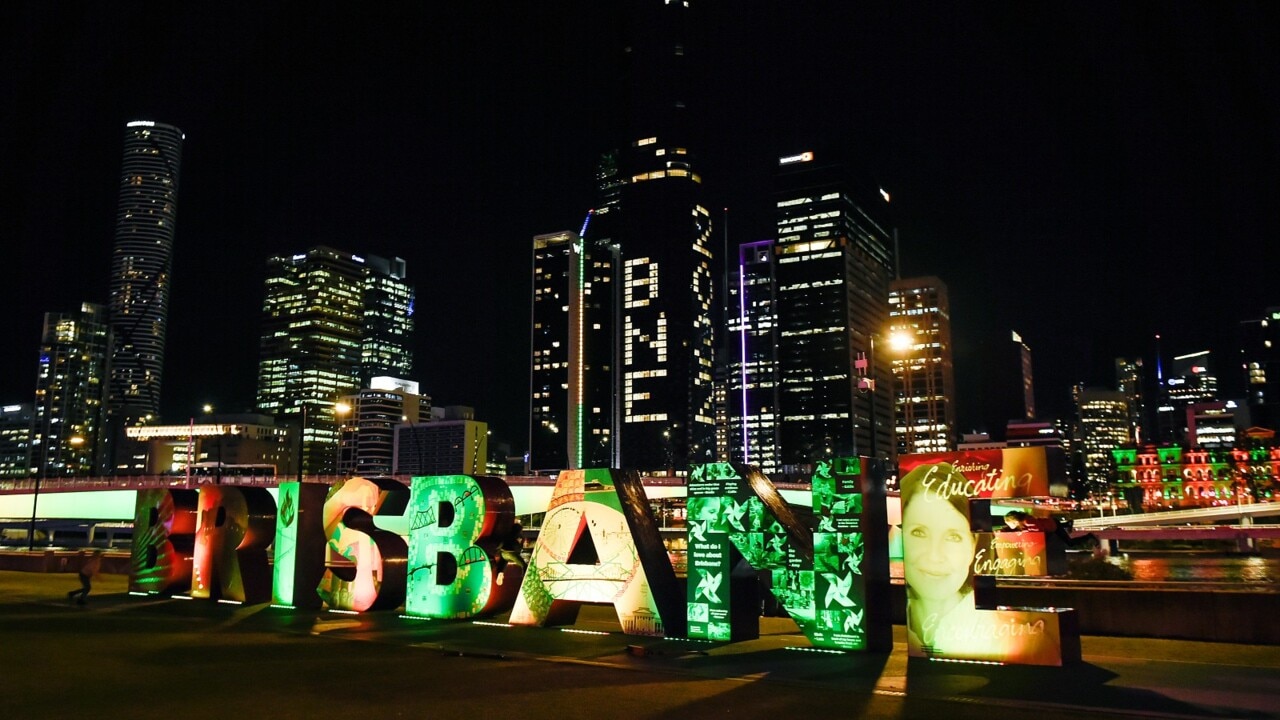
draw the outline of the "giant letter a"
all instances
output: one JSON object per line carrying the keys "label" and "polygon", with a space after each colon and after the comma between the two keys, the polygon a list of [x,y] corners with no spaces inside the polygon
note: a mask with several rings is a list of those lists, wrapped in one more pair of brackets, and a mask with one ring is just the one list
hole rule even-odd
{"label": "giant letter a", "polygon": [[613,604],[624,632],[637,635],[684,635],[684,606],[682,596],[638,475],[633,472],[602,470],[568,470],[560,474],[509,622],[519,625],[551,625],[572,624],[582,603]]}

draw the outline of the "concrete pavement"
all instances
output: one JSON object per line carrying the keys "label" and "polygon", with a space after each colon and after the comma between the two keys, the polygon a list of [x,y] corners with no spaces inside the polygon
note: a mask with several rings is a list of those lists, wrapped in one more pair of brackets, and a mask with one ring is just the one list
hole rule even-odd
{"label": "concrete pavement", "polygon": [[1280,718],[1280,647],[1085,636],[1082,663],[1064,668],[997,666],[931,662],[907,658],[902,627],[895,627],[895,649],[888,655],[814,653],[790,619],[763,618],[760,639],[727,645],[622,635],[610,608],[585,607],[571,630],[503,627],[501,616],[488,623],[407,619],[395,613],[346,614],[129,596],[122,576],[103,576],[85,609],[65,603],[65,592],[78,585],[74,574],[0,572],[0,631],[8,666],[0,676],[0,696],[14,718],[91,712],[97,717],[276,717],[359,712],[376,717],[465,717],[509,706],[522,717],[572,718],[733,716],[737,718],[788,716],[989,718],[994,714],[1034,712],[1037,718],[1127,717]]}

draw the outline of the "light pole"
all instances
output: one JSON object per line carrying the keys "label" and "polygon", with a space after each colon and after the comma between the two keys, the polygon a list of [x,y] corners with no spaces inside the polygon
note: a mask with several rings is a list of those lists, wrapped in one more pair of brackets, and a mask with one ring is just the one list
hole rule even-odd
{"label": "light pole", "polygon": [[[338,422],[338,434],[337,451],[335,461],[335,473],[348,475],[353,474],[354,467],[348,467],[349,472],[344,472],[344,448],[346,437],[345,417],[351,412],[352,406],[345,402],[340,401],[334,404],[334,412]],[[353,450],[350,466],[355,466],[355,454]]]}
{"label": "light pole", "polygon": [[307,405],[305,399],[302,404],[301,420],[298,433],[296,467],[297,482],[301,484],[303,480],[303,463],[304,437],[307,420]]}
{"label": "light pole", "polygon": [[888,339],[890,347],[902,359],[903,377],[903,385],[902,420],[906,429],[906,453],[916,452],[916,441],[915,432],[916,428],[913,380],[913,370],[914,362],[913,351],[915,347],[914,338],[910,332],[903,330],[896,330],[891,332]]}
{"label": "light pole", "polygon": [[[218,434],[215,441],[216,445],[216,458],[217,466],[215,480],[215,484],[221,485],[222,469],[221,440],[221,426],[214,422],[215,428]],[[202,408],[203,412],[212,423],[213,421],[213,412],[214,408],[211,404],[205,403]]]}
{"label": "light pole", "polygon": [[42,448],[43,460],[39,473],[36,474],[34,481],[32,501],[32,513],[29,527],[28,538],[28,551],[33,553],[34,549],[35,528],[37,516],[38,500],[42,479],[47,472],[48,458],[48,445],[49,437],[47,432],[42,440],[44,447]]}
{"label": "light pole", "polygon": [[[877,457],[878,449],[877,435],[878,427],[876,395],[877,376],[875,360],[876,341],[877,333],[871,332],[867,334],[869,352],[865,354],[859,352],[854,364],[855,370],[859,376],[857,383],[857,391],[870,392],[869,403],[869,428],[870,432],[869,455],[873,459]],[[853,450],[857,454],[857,435],[855,430]],[[851,407],[855,417],[857,412]]]}
{"label": "light pole", "polygon": [[[40,472],[36,475],[33,488],[32,505],[32,512],[28,535],[28,551],[33,553],[38,506],[38,500],[42,479],[47,475],[48,461],[48,448],[49,436],[46,432],[43,442],[44,446],[42,450],[44,460]],[[67,441],[75,449],[84,444],[86,438],[79,436],[71,436]]]}

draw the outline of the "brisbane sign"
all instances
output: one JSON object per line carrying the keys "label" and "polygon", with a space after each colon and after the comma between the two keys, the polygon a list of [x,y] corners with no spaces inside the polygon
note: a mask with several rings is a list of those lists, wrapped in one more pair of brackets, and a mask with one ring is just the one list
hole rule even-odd
{"label": "brisbane sign", "polygon": [[[264,489],[223,486],[138,491],[129,590],[138,593],[362,612],[399,609],[411,617],[464,620],[507,613],[513,626],[572,625],[582,604],[612,605],[625,634],[731,642],[758,637],[763,592],[770,592],[815,647],[849,651],[889,652],[892,648],[888,514],[882,474],[864,457],[821,463],[811,480],[812,508],[790,506],[770,479],[754,467],[728,462],[693,467],[687,483],[687,578],[677,578],[640,479],[635,472],[606,469],[571,470],[560,473],[526,566],[510,549],[517,509],[510,489],[500,477],[416,476],[408,487],[394,480],[354,477],[332,486],[283,481],[275,498]],[[971,576],[1046,565],[1001,562],[1009,550],[965,538],[971,573],[954,589],[956,601],[907,600],[925,611],[949,607],[952,619],[942,638],[969,637],[978,658],[1055,665],[1078,658],[1078,638],[1071,642],[1072,611],[1033,611],[983,610]],[[913,643],[912,654],[964,658],[963,642],[939,639],[940,616]],[[405,535],[379,527],[378,516],[401,518],[407,528]],[[1006,541],[1036,552],[1033,538]],[[941,524],[955,519],[936,512]],[[918,509],[934,509],[926,499]]]}

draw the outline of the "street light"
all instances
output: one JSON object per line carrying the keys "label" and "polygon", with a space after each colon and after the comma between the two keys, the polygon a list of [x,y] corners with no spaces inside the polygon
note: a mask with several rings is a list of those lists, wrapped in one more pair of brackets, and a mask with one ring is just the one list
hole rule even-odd
{"label": "street light", "polygon": [[[902,362],[902,402],[901,419],[906,431],[906,436],[904,445],[907,453],[917,452],[916,441],[916,427],[913,376],[914,358],[912,353],[916,346],[914,334],[906,330],[898,329],[890,332],[888,336],[889,346]],[[932,427],[932,418],[929,423]]]}
{"label": "street light", "polygon": [[[221,426],[215,423],[215,430],[217,431],[216,444],[216,458],[217,464],[215,484],[221,485],[222,469],[221,440]],[[210,422],[214,422],[212,415],[214,408],[211,404],[205,403],[202,408],[205,415],[209,417]]]}
{"label": "street light", "polygon": [[303,463],[304,437],[307,420],[307,405],[305,399],[302,403],[301,420],[298,432],[296,466],[297,481],[300,485],[303,480]]}
{"label": "street light", "polygon": [[[344,461],[343,463],[346,430],[344,418],[351,412],[352,406],[346,402],[340,401],[334,404],[334,410],[335,416],[338,420],[338,434],[337,451],[335,461],[335,471],[339,474],[353,474],[354,467],[350,468],[351,472],[343,472]],[[355,466],[354,451],[350,466]]]}
{"label": "street light", "polygon": [[[43,449],[44,463],[35,478],[32,500],[32,512],[28,535],[28,552],[34,552],[35,531],[38,507],[38,500],[42,479],[46,476],[48,465],[48,447],[49,437],[47,433],[42,440],[44,445]],[[76,448],[84,444],[86,438],[79,436],[71,436],[68,440],[69,444]]]}

